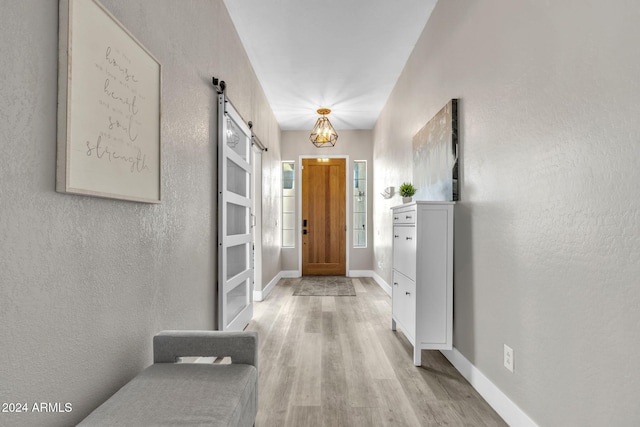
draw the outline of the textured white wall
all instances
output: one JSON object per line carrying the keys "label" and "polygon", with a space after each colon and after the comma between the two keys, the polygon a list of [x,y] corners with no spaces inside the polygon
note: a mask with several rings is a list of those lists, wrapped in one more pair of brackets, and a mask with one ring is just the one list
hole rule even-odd
{"label": "textured white wall", "polygon": [[[451,0],[439,2],[374,129],[375,192],[411,177],[411,138],[450,98],[460,98],[461,184],[462,201],[455,206],[455,347],[541,426],[640,425],[640,372],[635,366],[640,349],[638,330],[640,326],[640,197],[636,187],[640,179],[640,130],[638,126],[640,87],[640,3],[628,0],[608,2],[547,1]],[[376,243],[375,261],[378,274],[390,281],[391,240],[389,202],[375,198]],[[515,374],[501,367],[504,342],[515,350]]]}
{"label": "textured white wall", "polygon": [[[25,0],[18,2],[3,2],[0,18],[0,67],[3,83],[0,87],[0,129],[2,154],[0,161],[0,340],[3,349],[0,367],[0,402],[71,402],[73,411],[65,414],[0,414],[0,425],[23,426],[72,426],[151,362],[151,335],[163,329],[212,329],[216,315],[215,294],[216,270],[216,94],[210,83],[212,75],[226,80],[231,99],[265,144],[273,147],[264,163],[279,163],[279,130],[221,0],[101,0],[104,4],[163,64],[162,123],[162,204],[152,205],[55,193],[58,2],[49,0]],[[279,271],[279,255],[265,257],[266,270]],[[275,208],[264,201],[263,211],[268,217]],[[266,253],[274,253],[267,235]]]}
{"label": "textured white wall", "polygon": [[[349,270],[372,270],[373,245],[372,236],[372,223],[373,199],[376,195],[372,193],[373,185],[373,167],[372,131],[368,130],[337,130],[339,139],[334,147],[317,149],[309,140],[309,131],[282,131],[282,151],[281,155],[283,160],[292,160],[296,162],[296,167],[299,167],[299,156],[313,156],[334,155],[349,156],[349,168],[347,184],[349,185],[349,197],[353,186],[353,160],[366,160],[368,169],[367,174],[367,183],[368,243],[366,248],[353,248],[352,239],[352,231],[351,198],[348,204],[350,234],[349,239]],[[299,271],[299,248],[282,249],[282,269]],[[296,237],[300,232],[299,224],[297,224]],[[296,179],[300,178],[299,173]]]}

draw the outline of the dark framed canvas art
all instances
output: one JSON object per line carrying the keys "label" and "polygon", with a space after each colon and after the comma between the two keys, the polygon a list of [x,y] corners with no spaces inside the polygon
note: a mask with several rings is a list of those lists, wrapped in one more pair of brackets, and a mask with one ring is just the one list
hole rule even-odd
{"label": "dark framed canvas art", "polygon": [[417,189],[414,199],[419,200],[446,201],[455,201],[460,199],[458,180],[458,168],[459,156],[457,114],[458,116],[458,99],[452,99],[431,119],[416,134],[413,139],[413,169],[414,185]]}

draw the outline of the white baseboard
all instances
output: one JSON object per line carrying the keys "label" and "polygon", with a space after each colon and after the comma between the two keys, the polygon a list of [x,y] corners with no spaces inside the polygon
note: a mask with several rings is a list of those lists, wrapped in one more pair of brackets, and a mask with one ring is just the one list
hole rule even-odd
{"label": "white baseboard", "polygon": [[480,371],[455,348],[452,350],[441,350],[441,352],[474,388],[505,421],[510,427],[537,427],[537,424],[525,413]]}
{"label": "white baseboard", "polygon": [[297,271],[280,271],[267,285],[264,289],[260,291],[256,290],[253,291],[253,301],[264,301],[268,296],[281,278],[293,278],[300,277],[300,273]]}
{"label": "white baseboard", "polygon": [[373,271],[369,270],[349,270],[347,274],[348,277],[373,277]]}
{"label": "white baseboard", "polygon": [[392,295],[392,287],[380,276],[374,271],[373,273],[373,277],[374,279],[383,290],[390,296]]}
{"label": "white baseboard", "polygon": [[253,290],[253,301],[264,301],[280,279],[281,277],[281,271],[261,290]]}
{"label": "white baseboard", "polygon": [[349,277],[368,277],[373,278],[380,287],[391,297],[392,289],[374,270],[351,270],[347,273]]}
{"label": "white baseboard", "polygon": [[349,277],[369,277],[373,278],[380,287],[391,297],[392,292],[392,288],[373,270],[350,270],[349,273]]}
{"label": "white baseboard", "polygon": [[301,272],[296,270],[286,270],[280,272],[281,278],[297,278],[301,277]]}

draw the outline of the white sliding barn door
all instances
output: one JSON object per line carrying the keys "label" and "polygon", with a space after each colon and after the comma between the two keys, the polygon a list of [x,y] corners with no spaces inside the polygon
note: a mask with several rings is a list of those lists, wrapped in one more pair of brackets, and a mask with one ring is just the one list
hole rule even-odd
{"label": "white sliding barn door", "polygon": [[218,99],[218,127],[219,131],[218,144],[218,330],[242,331],[252,318],[253,271],[251,211],[252,207],[252,164],[251,131],[235,110],[231,103],[226,100],[224,94],[219,94]]}

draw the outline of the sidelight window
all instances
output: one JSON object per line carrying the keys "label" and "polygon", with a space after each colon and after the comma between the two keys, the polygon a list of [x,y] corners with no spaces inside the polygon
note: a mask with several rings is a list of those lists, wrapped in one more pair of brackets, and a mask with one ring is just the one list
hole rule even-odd
{"label": "sidelight window", "polygon": [[282,164],[282,247],[287,248],[295,247],[295,162],[291,161],[283,161]]}
{"label": "sidelight window", "polygon": [[354,160],[353,191],[353,246],[362,248],[367,246],[367,197],[366,193],[367,185],[367,164],[365,160]]}

